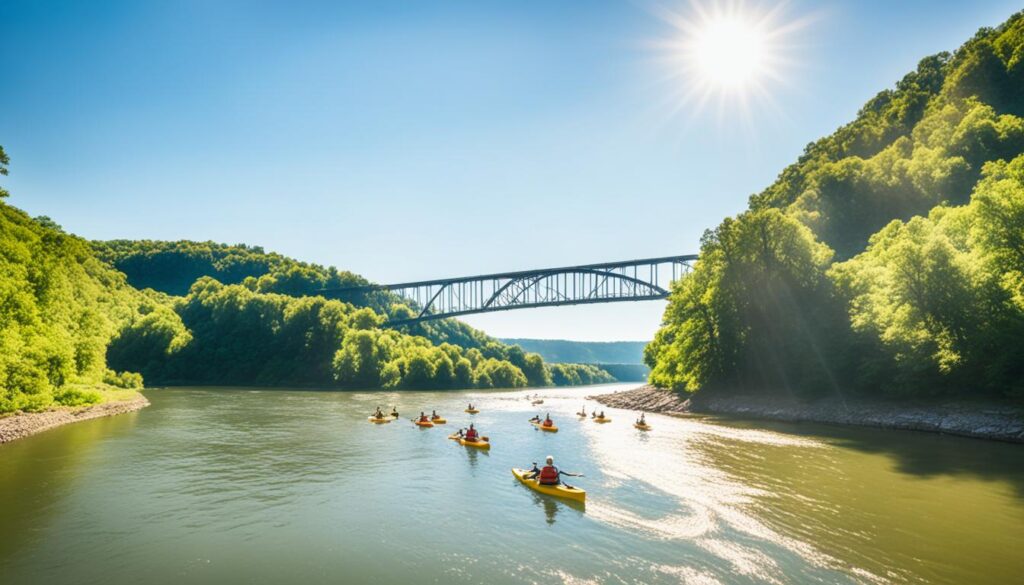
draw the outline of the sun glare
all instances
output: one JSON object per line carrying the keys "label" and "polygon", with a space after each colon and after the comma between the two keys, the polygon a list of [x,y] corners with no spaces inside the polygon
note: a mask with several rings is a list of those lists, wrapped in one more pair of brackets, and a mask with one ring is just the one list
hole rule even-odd
{"label": "sun glare", "polygon": [[670,95],[672,113],[685,110],[692,116],[698,115],[707,105],[717,106],[719,113],[750,121],[756,105],[774,106],[772,90],[787,83],[793,63],[793,33],[809,23],[810,17],[796,18],[787,16],[785,2],[777,2],[771,5],[746,3],[742,0],[692,0],[679,11],[670,10],[662,6],[655,9],[656,15],[671,26],[671,35],[655,44],[655,49],[667,75],[672,81]]}
{"label": "sun glare", "polygon": [[700,74],[708,81],[724,88],[736,88],[757,79],[764,71],[765,64],[762,59],[766,48],[764,36],[755,25],[736,18],[721,18],[708,23],[692,38],[691,57]]}

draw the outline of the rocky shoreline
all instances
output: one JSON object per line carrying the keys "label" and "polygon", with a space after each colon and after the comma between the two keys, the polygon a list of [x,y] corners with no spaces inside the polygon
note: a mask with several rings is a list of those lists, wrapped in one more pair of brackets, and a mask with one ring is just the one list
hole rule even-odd
{"label": "rocky shoreline", "polygon": [[137,411],[149,405],[149,401],[141,394],[136,397],[126,400],[119,400],[78,408],[67,408],[35,413],[20,413],[0,419],[0,445],[60,426],[71,423],[102,417]]}
{"label": "rocky shoreline", "polygon": [[784,398],[757,396],[703,396],[699,394],[688,397],[648,385],[633,390],[588,397],[610,407],[666,414],[700,413],[732,416],[740,418],[794,422],[809,422],[923,431],[1024,444],[1024,408],[1004,404],[961,401],[947,401],[910,403],[877,401],[825,399],[808,403]]}

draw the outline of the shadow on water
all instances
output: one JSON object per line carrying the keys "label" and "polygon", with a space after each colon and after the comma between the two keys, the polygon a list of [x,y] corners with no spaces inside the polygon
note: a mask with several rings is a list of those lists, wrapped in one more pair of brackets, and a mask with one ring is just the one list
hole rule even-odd
{"label": "shadow on water", "polygon": [[557,516],[562,508],[567,508],[575,511],[580,514],[585,513],[585,503],[572,500],[561,500],[536,493],[531,490],[531,494],[536,505],[544,510],[546,522],[550,525],[554,524]]}
{"label": "shadow on water", "polygon": [[730,425],[771,430],[787,434],[823,439],[838,447],[889,457],[898,472],[928,478],[932,477],[965,475],[988,481],[1003,481],[1013,486],[1016,498],[1024,500],[1024,445],[918,431],[830,425],[810,423],[798,423],[730,421]]}
{"label": "shadow on water", "polygon": [[465,452],[468,459],[469,464],[472,468],[476,467],[478,463],[478,459],[480,456],[489,457],[490,455],[489,451],[483,450],[467,447],[461,447]]}

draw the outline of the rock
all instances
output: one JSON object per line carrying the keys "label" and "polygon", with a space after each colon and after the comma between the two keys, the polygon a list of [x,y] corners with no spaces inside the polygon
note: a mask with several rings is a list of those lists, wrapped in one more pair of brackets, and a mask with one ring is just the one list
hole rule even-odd
{"label": "rock", "polygon": [[22,438],[69,423],[136,411],[141,409],[151,404],[142,394],[130,400],[108,402],[92,406],[77,408],[64,408],[36,413],[19,413],[0,419],[0,444]]}
{"label": "rock", "polygon": [[932,403],[908,403],[889,401],[841,398],[802,402],[792,398],[764,395],[737,395],[715,396],[697,393],[685,398],[681,394],[651,386],[645,386],[632,390],[588,397],[610,407],[664,414],[702,413],[791,422],[814,422],[924,431],[1018,443],[1024,443],[1024,408],[1006,404],[972,401]]}

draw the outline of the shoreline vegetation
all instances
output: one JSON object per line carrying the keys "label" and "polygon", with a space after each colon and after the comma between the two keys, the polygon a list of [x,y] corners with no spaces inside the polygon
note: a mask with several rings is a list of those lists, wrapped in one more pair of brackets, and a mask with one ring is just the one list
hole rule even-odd
{"label": "shoreline vegetation", "polygon": [[117,389],[100,391],[103,400],[99,403],[75,407],[62,407],[39,412],[17,412],[0,415],[0,444],[7,443],[71,423],[138,411],[151,404],[139,391]]}
{"label": "shoreline vegetation", "polygon": [[748,209],[705,232],[694,269],[673,283],[662,326],[644,352],[653,386],[714,396],[740,389],[752,405],[798,397],[811,405],[833,396],[856,397],[868,404],[903,401],[1024,404],[1024,186],[1024,11],[995,28],[982,28],[958,50],[925,57],[914,70],[867,102],[850,123],[812,144],[764,190],[750,197]]}
{"label": "shoreline vegetation", "polygon": [[[546,363],[541,356],[501,342],[457,320],[447,319],[397,328],[386,327],[386,321],[411,315],[416,307],[390,293],[368,294],[344,300],[323,298],[321,290],[367,282],[357,275],[294,260],[253,247],[200,242],[113,241],[92,243],[65,231],[50,218],[32,216],[2,201],[7,192],[1,192],[0,201],[0,413],[43,412],[62,407],[79,407],[104,401],[98,390],[111,385],[129,389],[178,383],[213,385],[311,386],[347,389],[377,388],[392,389],[517,388],[592,384],[615,381],[609,372],[591,364]],[[5,174],[7,159],[0,147],[0,174]]]}
{"label": "shoreline vegetation", "polygon": [[858,397],[845,400],[830,398],[810,402],[770,395],[696,393],[691,395],[646,385],[632,390],[586,397],[610,407],[678,416],[689,414],[706,414],[738,418],[798,423],[806,422],[850,426],[863,426],[899,430],[911,430],[1014,443],[1024,443],[1024,408],[998,401],[983,402],[959,399],[899,401]]}

